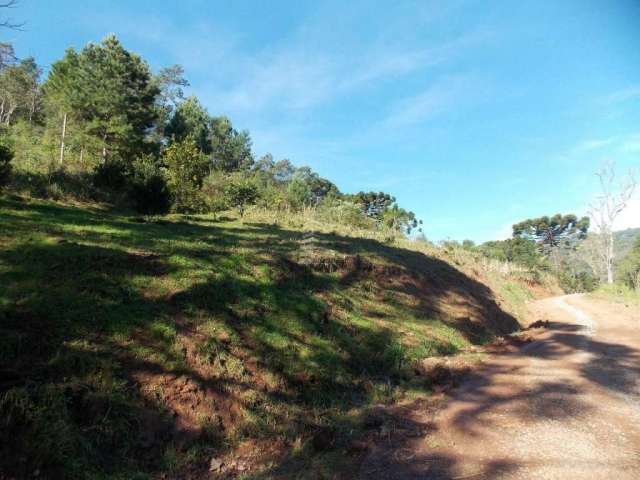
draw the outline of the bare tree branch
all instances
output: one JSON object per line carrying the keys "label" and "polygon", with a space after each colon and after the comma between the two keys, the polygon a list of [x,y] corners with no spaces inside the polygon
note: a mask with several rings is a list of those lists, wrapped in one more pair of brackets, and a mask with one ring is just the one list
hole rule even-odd
{"label": "bare tree branch", "polygon": [[626,207],[634,192],[637,184],[634,170],[629,170],[628,175],[616,187],[615,178],[615,163],[610,161],[605,163],[596,174],[599,179],[601,192],[590,206],[589,213],[599,233],[600,239],[600,253],[607,275],[607,283],[613,283],[614,277],[614,242],[613,231],[615,220]]}
{"label": "bare tree branch", "polygon": [[[22,28],[25,24],[24,22],[18,23],[14,22],[11,18],[7,18],[0,20],[0,28],[7,28],[15,30],[22,30]],[[0,9],[5,8],[13,8],[18,5],[18,0],[6,0],[0,3]]]}

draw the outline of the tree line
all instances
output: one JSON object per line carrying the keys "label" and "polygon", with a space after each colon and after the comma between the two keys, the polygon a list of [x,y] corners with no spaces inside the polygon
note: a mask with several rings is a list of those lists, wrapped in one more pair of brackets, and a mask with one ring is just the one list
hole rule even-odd
{"label": "tree line", "polygon": [[[498,241],[489,241],[477,246],[471,240],[465,240],[460,246],[468,250],[476,251],[490,258],[521,265],[533,271],[548,271],[556,276],[564,290],[570,292],[592,291],[600,284],[617,282],[640,292],[640,237],[630,252],[623,258],[616,258],[614,227],[615,220],[626,207],[636,187],[634,172],[630,173],[615,187],[615,169],[613,163],[606,163],[596,173],[602,189],[589,209],[589,216],[578,217],[574,214],[558,214],[527,219],[512,225],[512,238]],[[588,230],[595,225],[595,231]]]}
{"label": "tree line", "polygon": [[18,59],[12,45],[0,43],[0,181],[10,182],[11,160],[16,172],[74,173],[100,191],[113,193],[130,207],[144,214],[217,212],[234,207],[242,217],[251,205],[298,211],[306,208],[345,209],[355,212],[372,228],[382,227],[405,233],[420,227],[414,213],[400,207],[394,197],[384,192],[343,193],[330,181],[307,167],[296,167],[287,159],[276,160],[270,153],[256,159],[249,131],[237,129],[226,115],[212,116],[196,96],[184,96],[189,83],[181,66],[173,65],[154,73],[142,57],[126,49],[114,34],[97,43],[90,43],[80,50],[68,48],[62,57],[52,64],[46,76],[33,58]]}

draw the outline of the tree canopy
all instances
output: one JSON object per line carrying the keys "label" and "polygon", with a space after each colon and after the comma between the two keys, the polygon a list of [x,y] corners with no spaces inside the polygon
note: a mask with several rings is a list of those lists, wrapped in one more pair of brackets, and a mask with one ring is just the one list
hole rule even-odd
{"label": "tree canopy", "polygon": [[252,150],[252,144],[249,132],[244,130],[240,132],[233,127],[231,121],[225,116],[220,116],[211,119],[210,129],[212,162],[215,168],[224,171],[231,172],[249,168],[253,165],[254,161]]}
{"label": "tree canopy", "polygon": [[589,218],[585,216],[579,219],[573,214],[562,215],[558,214],[552,216],[544,216],[536,218],[528,219],[513,225],[513,237],[533,240],[545,250],[557,246],[562,242],[577,240],[585,238],[590,224]]}
{"label": "tree canopy", "polygon": [[7,125],[20,118],[32,121],[38,109],[41,97],[40,93],[39,82],[41,71],[32,57],[28,57],[18,62],[2,60],[0,55],[0,123]]}
{"label": "tree canopy", "polygon": [[208,155],[212,152],[210,133],[210,126],[211,120],[209,114],[196,97],[190,96],[178,104],[173,115],[168,124],[165,130],[166,136],[172,141],[182,141],[190,135],[195,141],[197,146],[201,152]]}
{"label": "tree canopy", "polygon": [[242,215],[248,205],[256,204],[260,208],[291,211],[316,208],[324,217],[366,228],[391,230],[410,234],[420,223],[414,213],[402,208],[391,194],[384,192],[342,193],[334,183],[307,166],[295,166],[288,158],[276,159],[270,154],[255,157],[250,132],[234,125],[229,117],[219,113],[213,116],[196,96],[187,94],[189,83],[181,65],[170,65],[153,72],[143,58],[125,48],[113,34],[98,43],[90,43],[78,50],[70,48],[51,66],[44,82],[40,80],[41,70],[32,58],[18,61],[10,44],[0,43],[0,120],[20,148],[14,148],[14,163],[37,165],[42,169],[74,170],[88,176],[92,188],[108,191],[110,195],[126,196],[132,207],[143,213],[219,211],[225,207],[235,207]]}
{"label": "tree canopy", "polygon": [[159,87],[153,80],[148,64],[137,55],[126,50],[115,36],[111,35],[98,44],[89,44],[78,54],[72,49],[68,49],[63,59],[53,64],[50,74],[44,86],[47,95],[52,101],[52,107],[72,114],[83,123],[86,132],[100,140],[103,150],[103,157],[112,154],[125,158],[147,150],[145,146],[145,138],[157,118],[156,99],[160,93]]}
{"label": "tree canopy", "polygon": [[542,264],[544,258],[537,247],[536,242],[532,239],[520,237],[515,237],[509,239],[497,241],[489,241],[484,243],[477,247],[480,252],[489,257],[502,261],[508,261],[528,267],[536,267]]}

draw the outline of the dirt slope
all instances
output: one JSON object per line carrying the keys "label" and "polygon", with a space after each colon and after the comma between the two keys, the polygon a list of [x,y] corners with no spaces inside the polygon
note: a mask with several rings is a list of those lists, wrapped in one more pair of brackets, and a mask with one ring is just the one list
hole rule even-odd
{"label": "dirt slope", "polygon": [[479,347],[519,328],[520,309],[531,296],[528,278],[484,266],[477,255],[412,241],[358,237],[329,225],[313,232],[294,226],[203,215],[129,216],[95,204],[73,205],[2,195],[0,205],[0,365],[0,478],[75,478],[237,478],[332,478],[346,466],[350,480],[355,457],[359,462],[380,419],[369,420],[369,410],[429,396],[439,383],[416,367],[423,359],[451,358],[454,353],[475,358]]}
{"label": "dirt slope", "polygon": [[421,426],[426,435],[381,443],[370,453],[361,470],[361,478],[409,479],[414,478],[441,479],[635,479],[640,478],[640,315],[636,308],[608,304],[579,296],[565,296],[538,301],[531,306],[536,317],[549,323],[535,341],[518,350],[495,355],[464,382],[444,408],[434,414],[416,408],[406,413],[406,421]]}

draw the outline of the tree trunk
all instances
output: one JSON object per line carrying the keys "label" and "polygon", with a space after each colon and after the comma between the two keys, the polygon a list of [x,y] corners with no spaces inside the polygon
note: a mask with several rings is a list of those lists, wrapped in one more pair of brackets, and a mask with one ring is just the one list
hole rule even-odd
{"label": "tree trunk", "polygon": [[106,142],[107,134],[105,133],[104,132],[103,137],[102,158],[104,163],[106,161],[107,151],[106,146]]}
{"label": "tree trunk", "polygon": [[83,164],[84,148],[81,147],[80,153],[80,157],[79,162],[81,166]]}
{"label": "tree trunk", "polygon": [[613,233],[611,229],[607,234],[608,235],[607,256],[607,284],[613,284],[614,280],[613,264],[614,258],[614,248],[613,250],[614,242]]}
{"label": "tree trunk", "polygon": [[30,125],[32,124],[33,116],[35,112],[36,107],[35,104],[35,99],[32,99],[31,104],[30,102],[29,112],[28,121]]}
{"label": "tree trunk", "polygon": [[61,135],[60,151],[59,160],[59,164],[62,165],[64,160],[65,144],[66,127],[67,121],[67,114],[65,111],[63,118],[62,130]]}

